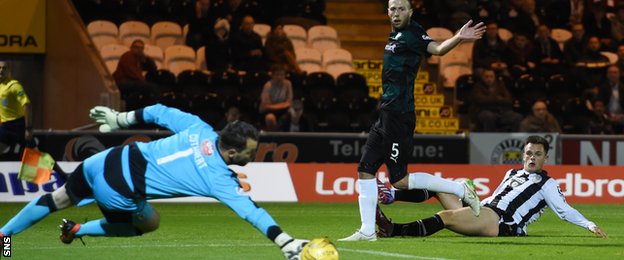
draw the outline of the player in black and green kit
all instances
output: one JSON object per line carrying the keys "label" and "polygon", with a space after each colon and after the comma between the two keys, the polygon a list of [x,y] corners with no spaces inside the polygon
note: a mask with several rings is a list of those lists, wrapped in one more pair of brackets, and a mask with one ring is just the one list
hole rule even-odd
{"label": "player in black and green kit", "polygon": [[453,37],[442,42],[435,42],[427,34],[422,26],[411,20],[412,10],[408,0],[388,0],[388,14],[392,27],[384,52],[384,63],[382,75],[382,89],[380,113],[378,120],[371,128],[358,169],[359,177],[358,185],[360,194],[359,198],[360,213],[362,226],[352,235],[339,241],[376,240],[375,227],[375,211],[377,204],[377,184],[375,175],[380,166],[385,163],[388,169],[390,181],[395,188],[403,190],[426,189],[437,192],[454,194],[461,198],[470,205],[479,208],[476,193],[463,185],[425,174],[407,174],[407,159],[413,146],[413,133],[415,126],[415,120],[413,87],[416,74],[423,59],[430,55],[444,55],[457,45],[463,40],[473,40],[481,38],[486,29],[482,22],[471,27],[472,21],[467,22]]}

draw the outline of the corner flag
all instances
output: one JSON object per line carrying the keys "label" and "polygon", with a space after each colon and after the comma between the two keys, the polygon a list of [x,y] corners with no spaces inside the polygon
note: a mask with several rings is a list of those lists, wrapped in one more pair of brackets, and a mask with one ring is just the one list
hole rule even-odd
{"label": "corner flag", "polygon": [[47,182],[50,178],[55,161],[50,154],[43,152],[37,150],[32,148],[26,147],[23,154],[22,160],[22,164],[18,174],[18,178],[30,182],[37,184],[41,184]]}

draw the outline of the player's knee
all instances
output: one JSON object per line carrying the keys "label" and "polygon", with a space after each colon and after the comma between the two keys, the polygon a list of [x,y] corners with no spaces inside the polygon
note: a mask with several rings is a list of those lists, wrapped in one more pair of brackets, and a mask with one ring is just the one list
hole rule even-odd
{"label": "player's knee", "polygon": [[441,218],[445,225],[446,226],[453,225],[455,222],[455,215],[456,215],[454,210],[443,210],[435,214],[437,215]]}
{"label": "player's knee", "polygon": [[359,171],[358,174],[359,179],[374,179],[375,177],[375,175],[365,172]]}
{"label": "player's knee", "polygon": [[160,222],[160,218],[159,213],[155,210],[154,209],[149,217],[142,216],[138,216],[136,220],[135,220],[133,224],[134,226],[137,230],[139,234],[142,234],[152,232],[158,229],[159,227]]}

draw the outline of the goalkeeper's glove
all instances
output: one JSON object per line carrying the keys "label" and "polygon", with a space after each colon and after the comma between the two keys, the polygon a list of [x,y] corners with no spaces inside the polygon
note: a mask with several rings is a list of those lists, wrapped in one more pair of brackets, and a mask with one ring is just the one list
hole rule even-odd
{"label": "goalkeeper's glove", "polygon": [[116,130],[120,128],[125,128],[135,123],[134,111],[128,112],[118,112],[108,107],[102,106],[96,106],[90,110],[89,116],[93,119],[100,124],[99,131],[103,133],[107,133]]}
{"label": "goalkeeper's glove", "polygon": [[284,254],[285,258],[289,260],[298,260],[300,259],[303,248],[309,241],[307,240],[295,239],[291,239],[291,240],[287,242],[283,245],[281,246],[281,250]]}

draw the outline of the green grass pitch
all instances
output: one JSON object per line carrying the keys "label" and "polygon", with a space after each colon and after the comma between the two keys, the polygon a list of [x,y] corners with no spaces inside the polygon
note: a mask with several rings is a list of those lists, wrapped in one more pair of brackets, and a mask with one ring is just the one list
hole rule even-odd
{"label": "green grass pitch", "polygon": [[[465,237],[446,230],[426,238],[402,238],[380,239],[375,242],[335,242],[339,238],[350,235],[359,225],[359,211],[356,203],[258,203],[271,214],[285,231],[298,238],[327,237],[337,245],[341,259],[570,259],[624,259],[624,205],[572,205],[609,234],[609,239],[597,238],[587,230],[561,220],[549,208],[541,219],[529,226],[529,237],[499,237],[495,238]],[[70,245],[63,244],[58,240],[60,219],[66,218],[81,222],[102,217],[96,206],[70,209],[55,213],[22,233],[12,236],[12,259],[239,259],[283,259],[282,252],[267,239],[223,205],[219,203],[153,203],[162,216],[159,230],[139,237],[123,238],[85,237],[86,247],[77,239]],[[441,209],[437,204],[396,203],[383,208],[388,216],[399,222],[406,222],[429,216]],[[0,203],[0,223],[6,223],[25,203]]]}

